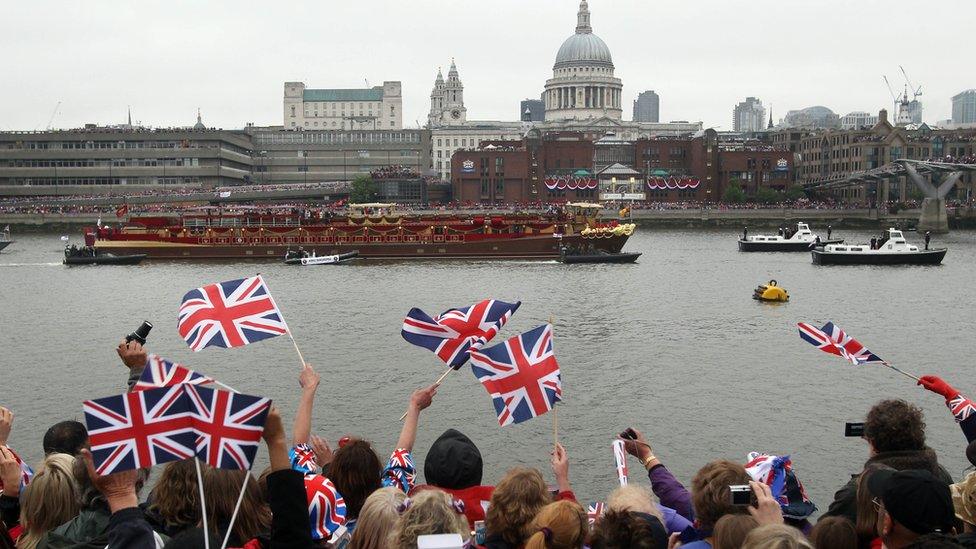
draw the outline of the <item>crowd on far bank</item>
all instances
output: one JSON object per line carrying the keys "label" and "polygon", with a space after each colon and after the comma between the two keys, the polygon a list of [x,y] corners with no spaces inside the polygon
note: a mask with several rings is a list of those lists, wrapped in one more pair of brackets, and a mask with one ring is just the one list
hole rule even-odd
{"label": "crowd on far bank", "polygon": [[[192,459],[159,465],[156,485],[143,494],[150,470],[136,469],[101,476],[94,467],[86,425],[68,419],[47,427],[18,412],[0,406],[0,549],[71,548],[148,549],[213,547],[275,548],[411,549],[434,534],[457,540],[437,547],[500,549],[794,549],[945,548],[976,547],[976,472],[955,480],[939,462],[940,454],[964,454],[976,465],[976,408],[968,398],[938,376],[922,376],[915,399],[942,398],[954,418],[968,442],[937,449],[928,446],[923,413],[914,401],[886,399],[867,407],[863,424],[864,462],[849,463],[851,479],[837,479],[838,489],[832,501],[812,502],[797,471],[811,469],[807,464],[794,466],[788,457],[752,453],[745,462],[713,456],[677,456],[635,426],[621,425],[617,437],[632,462],[629,484],[607,487],[600,503],[579,501],[572,482],[574,449],[554,443],[543,468],[513,463],[501,478],[484,478],[484,462],[505,464],[510,455],[500,451],[485,453],[476,445],[477,434],[448,429],[427,448],[422,465],[412,458],[423,412],[436,398],[438,385],[416,390],[407,398],[405,419],[397,441],[371,441],[368,433],[348,432],[356,427],[313,418],[320,378],[311,365],[305,365],[294,385],[299,404],[288,433],[285,419],[272,407],[261,435],[270,466],[249,476],[243,470],[205,467],[197,474]],[[121,342],[117,351],[127,371],[128,387],[132,391],[147,363],[147,352],[138,342]],[[326,520],[317,520],[330,511],[321,499],[309,500],[308,478],[327,480],[344,502],[344,517],[335,504]],[[670,459],[697,459],[701,468],[689,479],[678,479],[665,464]],[[26,448],[18,443],[24,431],[44,432],[42,448]],[[19,455],[45,455],[24,466]]]}

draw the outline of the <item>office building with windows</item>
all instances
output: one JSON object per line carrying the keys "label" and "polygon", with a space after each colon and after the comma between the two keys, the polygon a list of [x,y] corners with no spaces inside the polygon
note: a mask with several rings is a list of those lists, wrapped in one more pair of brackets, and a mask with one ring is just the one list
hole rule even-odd
{"label": "office building with windows", "polygon": [[385,81],[382,86],[360,89],[308,89],[303,82],[286,82],[284,86],[283,107],[283,125],[285,129],[324,130],[395,130],[402,129],[402,96],[401,83],[397,81]]}

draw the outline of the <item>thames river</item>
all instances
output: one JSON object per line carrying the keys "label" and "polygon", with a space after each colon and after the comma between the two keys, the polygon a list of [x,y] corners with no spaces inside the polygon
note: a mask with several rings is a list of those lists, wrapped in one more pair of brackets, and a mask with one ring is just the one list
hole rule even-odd
{"label": "thames river", "polygon": [[[933,238],[932,245],[950,247],[942,267],[817,267],[807,254],[746,254],[737,252],[734,230],[640,230],[626,248],[645,253],[636,265],[564,265],[554,262],[470,261],[367,261],[340,267],[290,267],[275,263],[231,262],[147,262],[135,267],[66,267],[61,264],[60,233],[24,235],[0,254],[0,345],[0,403],[17,414],[10,444],[32,463],[40,458],[44,429],[60,419],[82,419],[81,401],[122,392],[127,371],[114,353],[119,340],[147,318],[156,325],[148,341],[151,351],[213,376],[240,391],[273,398],[290,426],[298,399],[299,359],[286,336],[240,348],[191,351],[176,332],[177,310],[183,293],[204,284],[262,273],[306,358],[322,375],[312,430],[334,441],[346,433],[366,436],[383,455],[393,448],[410,391],[432,382],[444,369],[431,352],[407,344],[399,334],[403,315],[415,305],[432,314],[489,297],[523,303],[496,341],[555,319],[554,349],[562,370],[564,402],[558,405],[559,435],[571,458],[571,479],[581,501],[603,500],[617,482],[611,448],[613,436],[630,425],[646,432],[657,456],[687,485],[695,471],[709,460],[723,457],[743,462],[750,450],[792,455],[796,473],[822,511],[834,493],[868,458],[865,442],[843,437],[845,421],[859,421],[878,399],[897,397],[917,402],[925,411],[929,444],[956,479],[966,467],[965,440],[939,396],[916,387],[912,381],[879,365],[855,367],[818,351],[797,336],[796,322],[835,322],[891,363],[915,374],[938,374],[974,398],[976,233],[959,231]],[[415,453],[420,473],[429,444],[447,428],[460,428],[480,446],[485,462],[485,484],[494,484],[511,465],[536,466],[553,482],[548,463],[552,442],[552,414],[518,425],[499,427],[488,395],[467,367],[446,378],[431,408],[423,413]],[[789,304],[761,304],[750,299],[754,286],[773,278],[791,293]],[[870,233],[837,230],[834,235],[864,242]],[[631,459],[631,478],[647,483],[639,464]],[[258,467],[266,465],[266,451],[260,451]]]}

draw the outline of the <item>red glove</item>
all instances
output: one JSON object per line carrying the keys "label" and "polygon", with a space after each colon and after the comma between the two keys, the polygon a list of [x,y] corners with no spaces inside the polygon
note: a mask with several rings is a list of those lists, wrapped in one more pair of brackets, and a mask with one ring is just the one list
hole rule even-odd
{"label": "red glove", "polygon": [[956,389],[937,376],[926,375],[920,378],[917,384],[922,386],[928,390],[943,396],[947,402],[960,395],[960,392]]}

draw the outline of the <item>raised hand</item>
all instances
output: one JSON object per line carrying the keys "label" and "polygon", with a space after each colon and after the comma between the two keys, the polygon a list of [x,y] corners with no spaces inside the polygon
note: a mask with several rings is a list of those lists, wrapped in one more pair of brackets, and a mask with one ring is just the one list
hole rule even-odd
{"label": "raised hand", "polygon": [[410,407],[420,411],[425,409],[431,405],[434,396],[436,395],[439,384],[435,384],[426,388],[415,390],[411,396]]}
{"label": "raised hand", "polygon": [[136,486],[139,476],[139,470],[133,469],[102,476],[99,475],[94,467],[92,453],[87,449],[81,449],[81,455],[85,462],[89,476],[94,487],[105,496],[110,508],[113,513],[119,510],[138,506],[138,500],[136,490]]}
{"label": "raised hand", "polygon": [[5,445],[8,441],[11,430],[14,417],[13,413],[7,408],[0,406],[0,445]]}
{"label": "raised hand", "polygon": [[569,460],[568,455],[564,447],[560,444],[556,443],[554,450],[551,454],[551,466],[560,491],[570,491],[569,474]]}
{"label": "raised hand", "polygon": [[136,341],[126,342],[124,339],[117,348],[117,353],[127,368],[141,367],[145,366],[147,359],[147,353],[141,344]]}
{"label": "raised hand", "polygon": [[[633,428],[628,428],[617,438],[625,442],[625,448],[628,454],[634,456],[643,461],[648,456],[653,454],[651,446],[646,439],[642,432]],[[634,438],[624,437],[624,434],[632,435]]]}
{"label": "raised hand", "polygon": [[333,451],[326,440],[314,434],[311,438],[311,445],[316,457],[316,462],[319,467],[324,467],[330,464],[333,459]]}
{"label": "raised hand", "polygon": [[3,493],[5,496],[16,497],[19,495],[21,476],[21,467],[11,450],[4,446],[0,446],[0,483],[3,487]]}
{"label": "raised hand", "polygon": [[757,499],[757,505],[754,507],[749,505],[748,512],[756,519],[760,526],[772,524],[783,524],[784,520],[782,514],[782,510],[779,503],[772,495],[770,487],[763,483],[752,481],[748,482]]}
{"label": "raised hand", "polygon": [[318,388],[320,381],[320,377],[314,370],[311,364],[307,363],[306,362],[299,377],[299,381],[301,388],[305,391],[310,391],[314,392]]}
{"label": "raised hand", "polygon": [[262,438],[269,443],[277,441],[279,439],[284,440],[285,436],[282,419],[276,407],[272,405],[266,418],[264,429],[262,433]]}
{"label": "raised hand", "polygon": [[939,377],[937,376],[927,375],[921,377],[917,383],[919,385],[930,391],[943,396],[947,402],[959,396],[960,392]]}

